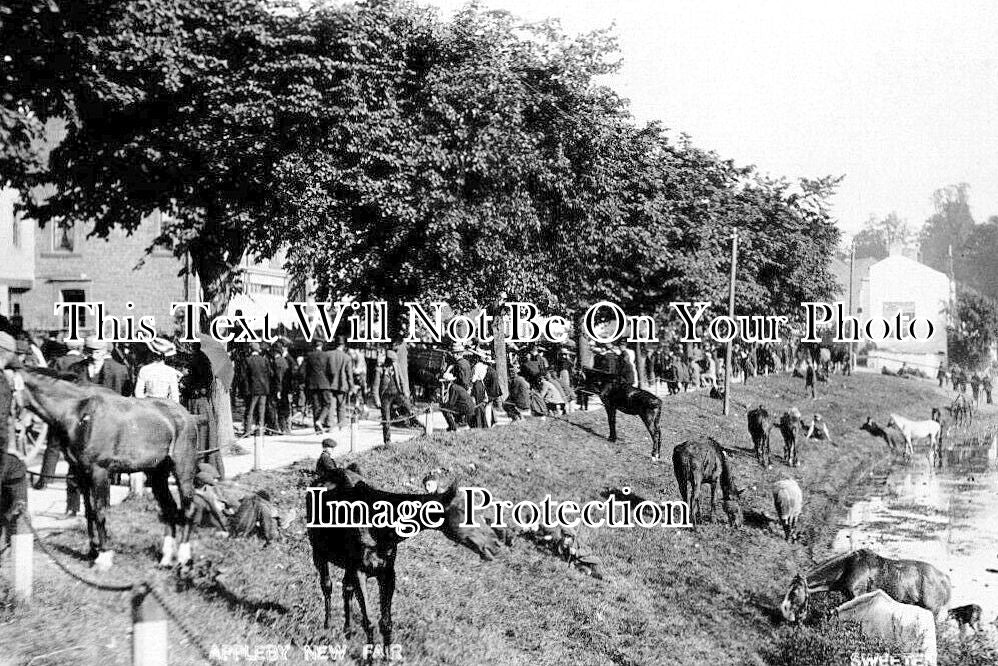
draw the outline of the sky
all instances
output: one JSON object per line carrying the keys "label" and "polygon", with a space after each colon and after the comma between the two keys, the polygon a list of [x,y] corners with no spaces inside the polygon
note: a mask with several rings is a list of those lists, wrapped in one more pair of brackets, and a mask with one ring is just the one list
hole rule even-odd
{"label": "sky", "polygon": [[[938,187],[968,182],[972,212],[979,223],[998,213],[998,1],[886,0],[805,2],[780,0],[543,0],[482,0],[483,7],[507,10],[530,21],[558,17],[568,32],[577,33],[614,26],[624,66],[605,82],[631,101],[632,112],[639,121],[660,120],[668,129],[689,133],[696,145],[773,175],[791,177],[846,176],[833,201],[838,224],[848,235],[857,232],[871,215],[883,217],[894,210],[916,230],[933,213],[932,194]],[[422,0],[423,4],[438,6],[445,18],[463,5],[463,0]]]}

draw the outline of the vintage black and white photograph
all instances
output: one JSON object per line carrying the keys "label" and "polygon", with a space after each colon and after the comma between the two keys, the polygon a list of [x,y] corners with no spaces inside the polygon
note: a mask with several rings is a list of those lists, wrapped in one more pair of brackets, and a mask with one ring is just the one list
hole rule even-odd
{"label": "vintage black and white photograph", "polygon": [[998,362],[998,4],[985,0],[882,0],[827,2],[765,0],[0,0],[0,666],[391,664],[397,666],[998,666],[998,411],[992,397]]}

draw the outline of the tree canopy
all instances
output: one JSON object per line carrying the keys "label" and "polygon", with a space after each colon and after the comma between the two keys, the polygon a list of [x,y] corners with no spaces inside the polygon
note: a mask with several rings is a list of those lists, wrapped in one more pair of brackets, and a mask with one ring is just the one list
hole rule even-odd
{"label": "tree canopy", "polygon": [[[637,126],[624,100],[597,80],[615,69],[618,55],[609,32],[568,37],[555,22],[531,24],[471,5],[446,22],[432,10],[404,0],[324,6],[311,10],[260,0],[173,0],[151,3],[134,0],[0,0],[0,47],[7,86],[0,107],[0,138],[11,139],[0,160],[3,176],[21,190],[50,183],[56,194],[28,204],[27,214],[41,221],[88,220],[99,237],[116,227],[134,229],[152,210],[163,210],[171,220],[163,235],[178,254],[189,252],[208,299],[224,310],[228,279],[245,252],[266,257],[287,246],[290,270],[314,277],[323,295],[400,300],[442,299],[463,310],[508,294],[568,315],[599,299],[613,300],[634,313],[664,313],[669,299],[724,301],[730,236],[738,228],[741,240],[738,282],[740,310],[795,312],[800,301],[824,298],[834,288],[827,266],[839,236],[826,205],[837,179],[774,180],[720,158],[657,125]],[[53,117],[66,120],[66,136],[41,165],[20,150]]]}
{"label": "tree canopy", "polygon": [[855,254],[856,258],[871,258],[879,260],[888,257],[891,245],[895,243],[906,244],[914,235],[907,223],[898,216],[896,212],[892,212],[885,217],[881,219],[872,216],[868,219],[863,228],[853,239]]}

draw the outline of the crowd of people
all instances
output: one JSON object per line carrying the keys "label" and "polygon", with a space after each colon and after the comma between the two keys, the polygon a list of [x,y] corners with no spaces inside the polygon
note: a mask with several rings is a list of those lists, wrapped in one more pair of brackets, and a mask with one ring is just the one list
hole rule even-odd
{"label": "crowd of people", "polygon": [[992,392],[993,388],[993,379],[991,370],[969,372],[955,363],[948,368],[944,364],[940,366],[936,376],[940,387],[949,387],[965,396],[969,385],[973,404],[979,407],[984,400],[987,404],[993,404]]}

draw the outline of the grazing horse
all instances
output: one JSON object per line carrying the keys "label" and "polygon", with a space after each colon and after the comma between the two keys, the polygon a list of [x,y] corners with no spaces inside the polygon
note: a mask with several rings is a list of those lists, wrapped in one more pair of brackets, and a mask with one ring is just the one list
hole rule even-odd
{"label": "grazing horse", "polygon": [[898,602],[916,605],[929,610],[941,620],[951,595],[951,585],[949,577],[932,565],[922,561],[885,558],[866,548],[833,557],[817,565],[803,575],[798,573],[794,578],[781,604],[781,610],[784,618],[791,622],[799,621],[807,612],[811,594],[832,591],[844,593],[848,599],[853,599],[866,592],[876,589],[882,590]]}
{"label": "grazing horse", "polygon": [[893,642],[898,641],[911,645],[915,651],[923,656],[926,666],[935,666],[938,660],[935,621],[932,613],[924,608],[896,601],[882,590],[875,590],[861,595],[837,607],[834,612],[837,619],[858,623],[864,635],[883,638]]}
{"label": "grazing horse", "polygon": [[796,408],[792,408],[783,414],[779,423],[779,428],[784,441],[784,460],[787,465],[793,467],[799,466],[799,459],[797,443],[798,432],[801,424],[801,414]]}
{"label": "grazing horse", "polygon": [[913,451],[912,439],[928,438],[933,451],[935,450],[936,443],[941,435],[941,428],[940,423],[934,420],[929,420],[915,421],[896,414],[891,414],[888,422],[888,426],[893,425],[897,426],[904,436],[907,455],[911,455]]}
{"label": "grazing horse", "polygon": [[619,381],[615,375],[586,367],[583,370],[585,377],[583,389],[598,394],[606,412],[609,429],[609,441],[613,442],[617,441],[616,422],[616,414],[618,410],[625,414],[640,416],[652,440],[652,458],[657,461],[660,457],[661,439],[660,421],[662,402],[658,397],[647,391],[633,387]]}
{"label": "grazing horse", "polygon": [[737,488],[731,472],[730,462],[725,451],[716,440],[709,437],[705,440],[689,440],[674,447],[673,456],[674,470],[682,499],[689,506],[693,524],[702,523],[700,513],[701,487],[704,483],[710,486],[710,515],[713,522],[717,486],[720,482],[722,492],[723,508],[733,526],[741,525],[743,515],[736,499],[744,492]]}
{"label": "grazing horse", "polygon": [[769,414],[761,403],[758,408],[749,411],[747,415],[748,429],[753,442],[756,457],[761,466],[767,467],[771,467],[770,448],[770,433],[772,425]]}
{"label": "grazing horse", "polygon": [[[170,400],[126,398],[100,386],[82,386],[60,379],[51,370],[34,368],[22,371],[28,407],[46,422],[70,464],[84,500],[92,558],[96,557],[98,567],[111,566],[113,551],[106,550],[107,534],[104,513],[107,498],[96,490],[106,486],[109,473],[145,472],[169,532],[164,538],[161,565],[168,566],[173,560],[178,528],[181,528],[181,543],[176,553],[179,564],[189,561],[193,484],[198,455],[198,440],[196,419],[178,404]],[[171,473],[177,481],[181,503],[179,511],[168,486]]]}
{"label": "grazing horse", "polygon": [[802,490],[797,482],[792,479],[784,479],[773,483],[773,495],[775,508],[784,531],[786,540],[790,541],[802,510],[803,500]]}
{"label": "grazing horse", "polygon": [[[407,538],[399,535],[394,527],[327,527],[309,526],[307,530],[312,552],[313,563],[318,572],[324,601],[324,629],[330,627],[332,583],[330,577],[329,562],[345,570],[342,585],[344,609],[344,634],[351,634],[351,599],[356,595],[361,614],[361,621],[368,645],[374,643],[374,630],[369,618],[366,585],[367,577],[377,577],[380,596],[380,629],[385,646],[391,645],[393,626],[391,613],[396,581],[395,565],[398,545]],[[322,505],[329,501],[346,502],[366,505],[369,515],[378,515],[373,507],[391,505],[398,516],[400,505],[421,507],[429,501],[439,502],[445,512],[440,521],[435,521],[432,514],[424,518],[421,512],[406,523],[424,529],[438,529],[451,540],[472,550],[486,560],[494,559],[499,543],[494,530],[488,525],[466,527],[462,524],[465,517],[465,497],[453,486],[443,493],[409,494],[387,492],[368,485],[360,475],[348,469],[337,469],[328,473],[319,495]],[[309,501],[306,510],[306,523],[314,523],[313,502]]]}
{"label": "grazing horse", "polygon": [[882,438],[886,443],[892,452],[897,451],[905,444],[905,438],[900,429],[890,424],[886,429],[881,427],[869,416],[865,423],[860,426],[860,429],[866,431],[875,437]]}

